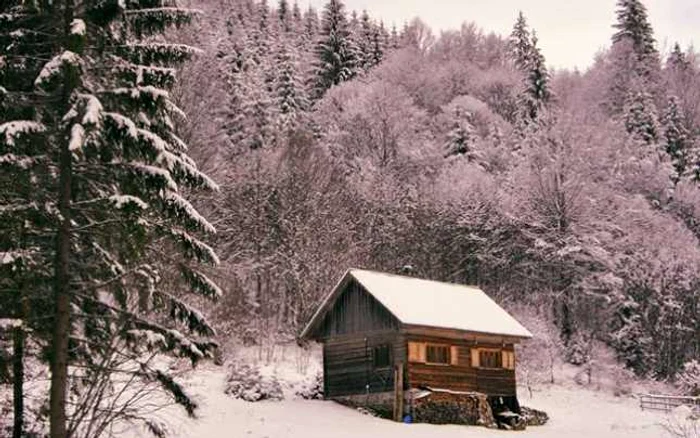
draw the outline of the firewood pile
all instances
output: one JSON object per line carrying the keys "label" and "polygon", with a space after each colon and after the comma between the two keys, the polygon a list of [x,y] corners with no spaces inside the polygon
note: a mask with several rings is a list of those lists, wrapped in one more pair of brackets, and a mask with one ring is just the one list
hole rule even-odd
{"label": "firewood pile", "polygon": [[496,429],[497,425],[486,395],[474,392],[458,392],[432,389],[416,394],[412,402],[413,421],[421,423],[442,424],[479,425]]}

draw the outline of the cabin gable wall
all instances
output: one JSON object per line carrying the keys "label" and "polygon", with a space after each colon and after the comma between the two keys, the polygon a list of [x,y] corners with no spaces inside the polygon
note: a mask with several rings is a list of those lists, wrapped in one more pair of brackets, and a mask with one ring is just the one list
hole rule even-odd
{"label": "cabin gable wall", "polygon": [[317,332],[317,338],[325,339],[343,335],[362,334],[379,331],[399,331],[399,321],[380,303],[368,293],[364,289],[358,282],[351,280],[340,294],[331,308],[327,313]]}

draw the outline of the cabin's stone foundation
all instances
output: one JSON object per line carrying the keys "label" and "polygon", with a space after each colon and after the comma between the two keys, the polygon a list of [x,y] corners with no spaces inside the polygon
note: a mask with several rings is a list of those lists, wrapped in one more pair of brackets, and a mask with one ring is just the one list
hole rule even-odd
{"label": "cabin's stone foundation", "polygon": [[391,392],[383,392],[363,394],[331,397],[332,400],[344,405],[355,408],[363,407],[369,410],[379,416],[383,418],[391,419],[393,414],[394,392],[390,391]]}

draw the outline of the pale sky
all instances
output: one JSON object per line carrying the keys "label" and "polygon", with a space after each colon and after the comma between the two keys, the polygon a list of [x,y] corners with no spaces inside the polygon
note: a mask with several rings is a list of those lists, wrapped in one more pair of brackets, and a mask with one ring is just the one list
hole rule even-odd
{"label": "pale sky", "polygon": [[[348,11],[367,9],[372,17],[384,20],[389,28],[393,22],[400,29],[405,21],[417,16],[427,23],[437,35],[440,30],[458,29],[462,22],[474,22],[486,32],[494,31],[502,35],[509,35],[519,10],[523,11],[531,28],[537,30],[540,46],[550,66],[585,69],[591,64],[596,52],[608,46],[614,30],[611,26],[615,21],[616,0],[343,0]],[[677,40],[684,49],[692,43],[700,44],[700,0],[644,0],[659,48],[665,54]],[[307,7],[310,2],[320,10],[326,0],[299,0],[300,6]]]}

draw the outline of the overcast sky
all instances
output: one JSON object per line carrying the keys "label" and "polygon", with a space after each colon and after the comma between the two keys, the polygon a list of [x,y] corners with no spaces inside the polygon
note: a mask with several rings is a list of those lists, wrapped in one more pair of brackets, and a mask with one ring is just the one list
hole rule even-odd
{"label": "overcast sky", "polygon": [[[494,31],[503,35],[510,34],[518,9],[524,12],[530,26],[538,32],[541,47],[549,65],[556,67],[578,68],[584,69],[590,65],[596,52],[609,45],[610,37],[613,32],[611,26],[615,21],[616,0],[343,0],[349,11],[367,9],[373,17],[384,20],[389,28],[393,22],[400,29],[404,22],[416,16],[424,20],[438,34],[440,30],[457,29],[463,21],[474,22],[485,31]],[[668,52],[668,47],[678,40],[684,48],[694,41],[696,46],[700,44],[700,0],[644,0],[661,52]],[[310,3],[319,9],[327,0],[300,0],[300,5],[305,6]]]}

